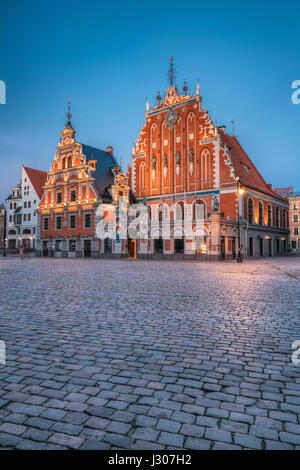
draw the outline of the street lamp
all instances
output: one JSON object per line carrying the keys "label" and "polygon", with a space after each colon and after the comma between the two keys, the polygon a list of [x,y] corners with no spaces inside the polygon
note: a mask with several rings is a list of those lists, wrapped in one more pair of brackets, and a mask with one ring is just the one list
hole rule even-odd
{"label": "street lamp", "polygon": [[241,185],[241,181],[240,177],[237,177],[236,179],[237,183],[237,187],[238,205],[238,254],[237,261],[238,263],[242,263],[241,246],[240,227],[240,205],[239,201],[240,195],[243,195],[244,193],[244,189]]}

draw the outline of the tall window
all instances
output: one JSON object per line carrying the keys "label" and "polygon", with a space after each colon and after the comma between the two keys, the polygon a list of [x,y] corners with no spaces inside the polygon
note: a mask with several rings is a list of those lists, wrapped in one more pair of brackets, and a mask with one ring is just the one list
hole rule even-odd
{"label": "tall window", "polygon": [[176,204],[176,212],[175,216],[177,221],[184,220],[184,203],[182,202],[180,202]]}
{"label": "tall window", "polygon": [[293,221],[296,222],[298,222],[298,215],[294,215],[293,217]]}
{"label": "tall window", "polygon": [[201,167],[202,181],[208,183],[206,182],[210,182],[210,153],[208,149],[204,149],[201,155]]}
{"label": "tall window", "polygon": [[77,215],[74,214],[70,215],[69,224],[70,229],[75,229],[76,227],[76,216]]}
{"label": "tall window", "polygon": [[140,189],[141,191],[145,189],[145,162],[143,162],[140,164],[139,173],[139,183]]}
{"label": "tall window", "polygon": [[272,209],[270,204],[268,204],[268,226],[271,226],[272,224]]}
{"label": "tall window", "polygon": [[279,207],[276,207],[275,216],[275,223],[277,229],[279,226]]}
{"label": "tall window", "polygon": [[57,192],[56,195],[56,203],[59,204],[62,202],[62,192]]}
{"label": "tall window", "polygon": [[259,224],[262,225],[263,225],[263,204],[260,200],[259,202]]}
{"label": "tall window", "polygon": [[253,201],[250,197],[248,200],[248,220],[250,224],[253,224]]}
{"label": "tall window", "polygon": [[55,251],[61,251],[62,247],[62,240],[55,240]]}
{"label": "tall window", "polygon": [[61,230],[62,228],[62,216],[57,216],[56,219],[56,230]]}
{"label": "tall window", "polygon": [[205,211],[205,204],[203,201],[199,200],[197,200],[194,205],[194,211],[193,218],[197,220],[201,220],[203,218],[205,219],[206,216]]}
{"label": "tall window", "polygon": [[91,228],[91,215],[92,214],[88,213],[84,215],[84,228]]}
{"label": "tall window", "polygon": [[286,229],[287,227],[287,214],[285,209],[283,209],[282,218],[283,216],[283,228]]}
{"label": "tall window", "polygon": [[72,189],[70,193],[70,202],[75,202],[76,200],[76,190]]}

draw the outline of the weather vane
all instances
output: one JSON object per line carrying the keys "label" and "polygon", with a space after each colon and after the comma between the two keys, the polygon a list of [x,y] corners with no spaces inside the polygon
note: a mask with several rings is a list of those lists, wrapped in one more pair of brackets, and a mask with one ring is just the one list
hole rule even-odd
{"label": "weather vane", "polygon": [[168,79],[170,83],[170,86],[174,86],[175,83],[176,73],[174,66],[173,59],[174,61],[173,55],[170,60],[170,65],[168,73]]}
{"label": "weather vane", "polygon": [[71,121],[71,116],[72,118],[71,109],[71,99],[72,98],[68,97],[68,111],[66,115],[67,119],[68,119],[67,124],[67,126],[71,126],[72,128]]}

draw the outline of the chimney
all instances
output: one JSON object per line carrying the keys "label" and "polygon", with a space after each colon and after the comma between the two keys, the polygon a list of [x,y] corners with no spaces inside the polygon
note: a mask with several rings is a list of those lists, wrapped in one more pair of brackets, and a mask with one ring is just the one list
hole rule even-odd
{"label": "chimney", "polygon": [[106,152],[112,155],[113,153],[113,147],[112,146],[108,146],[106,149]]}

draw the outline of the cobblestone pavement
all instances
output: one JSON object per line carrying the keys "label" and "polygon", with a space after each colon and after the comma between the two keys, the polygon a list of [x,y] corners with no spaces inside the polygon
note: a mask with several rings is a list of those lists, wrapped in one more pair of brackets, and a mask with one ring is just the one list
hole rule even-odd
{"label": "cobblestone pavement", "polygon": [[300,365],[293,365],[291,343],[300,338],[300,257],[247,261],[240,265],[234,262],[210,263],[159,261],[33,259],[20,261],[16,258],[0,259],[0,340],[6,341],[7,363],[0,366],[0,447],[23,449],[241,449],[300,449]]}

